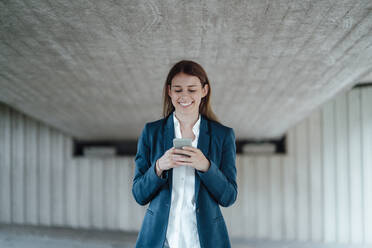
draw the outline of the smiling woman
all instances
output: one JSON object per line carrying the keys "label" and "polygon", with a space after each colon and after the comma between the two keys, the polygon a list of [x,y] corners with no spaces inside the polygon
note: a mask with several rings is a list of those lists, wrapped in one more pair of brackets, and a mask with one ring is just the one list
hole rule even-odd
{"label": "smiling woman", "polygon": [[[220,124],[210,106],[211,89],[209,80],[203,68],[195,62],[183,60],[174,65],[167,76],[163,91],[164,102],[163,107],[164,118],[146,124],[139,139],[135,161],[136,166],[132,189],[133,196],[138,203],[142,205],[150,203],[143,221],[141,229],[136,242],[136,247],[153,247],[157,248],[168,247],[174,248],[205,247],[222,248],[231,247],[226,226],[219,205],[227,207],[233,204],[237,197],[236,170],[235,162],[236,156],[235,135],[233,129]],[[177,149],[172,147],[173,138],[191,138],[193,145]]]}
{"label": "smiling woman", "polygon": [[194,120],[194,116],[199,114],[198,108],[200,105],[201,99],[207,95],[208,89],[208,84],[205,84],[202,88],[199,78],[195,76],[189,75],[183,72],[179,72],[172,80],[171,85],[167,85],[168,94],[171,99],[172,103],[176,110],[177,115],[180,119],[180,115],[191,117],[187,119]]}
{"label": "smiling woman", "polygon": [[[189,90],[190,94],[193,93],[198,94],[199,104],[193,104],[199,107],[199,112],[204,115],[209,119],[214,121],[219,122],[218,119],[212,110],[210,102],[211,94],[211,88],[209,80],[205,71],[200,65],[192,61],[183,60],[174,65],[169,72],[163,88],[163,117],[166,117],[173,112],[178,105],[175,101],[177,96],[176,94],[171,95],[172,90],[176,93],[180,93],[183,91]],[[204,91],[202,93],[203,96],[200,96],[200,91]]]}

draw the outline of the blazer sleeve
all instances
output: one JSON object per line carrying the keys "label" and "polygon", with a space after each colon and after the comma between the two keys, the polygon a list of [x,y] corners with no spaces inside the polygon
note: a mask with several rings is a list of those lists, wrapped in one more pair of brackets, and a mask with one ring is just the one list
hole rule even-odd
{"label": "blazer sleeve", "polygon": [[152,200],[157,193],[161,186],[167,182],[167,173],[165,173],[166,177],[165,178],[161,178],[157,176],[155,167],[156,161],[151,164],[150,159],[150,152],[148,128],[148,124],[146,124],[138,141],[137,148],[137,153],[135,159],[135,172],[133,180],[132,191],[133,196],[137,203],[141,205],[145,205]]}
{"label": "blazer sleeve", "polygon": [[236,201],[237,195],[236,170],[236,154],[235,135],[233,129],[229,127],[229,129],[225,136],[223,144],[221,162],[220,166],[213,161],[209,159],[210,163],[210,168],[205,172],[197,171],[199,175],[201,180],[209,192],[220,205],[224,207],[227,207],[231,205]]}

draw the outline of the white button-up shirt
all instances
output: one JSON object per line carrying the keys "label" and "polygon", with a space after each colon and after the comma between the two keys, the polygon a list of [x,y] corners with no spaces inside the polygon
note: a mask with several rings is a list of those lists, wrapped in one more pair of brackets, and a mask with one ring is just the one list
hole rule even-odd
{"label": "white button-up shirt", "polygon": [[[195,201],[195,169],[187,166],[181,166],[173,169],[172,190],[170,211],[166,239],[166,243],[171,248],[200,248],[199,236],[198,235],[196,217],[195,208],[196,210]],[[200,128],[200,123],[201,119],[199,113],[199,119],[192,128],[195,138],[192,142],[192,146],[196,148],[198,140]],[[173,116],[175,132],[175,138],[182,138],[179,120],[176,117],[173,111]]]}

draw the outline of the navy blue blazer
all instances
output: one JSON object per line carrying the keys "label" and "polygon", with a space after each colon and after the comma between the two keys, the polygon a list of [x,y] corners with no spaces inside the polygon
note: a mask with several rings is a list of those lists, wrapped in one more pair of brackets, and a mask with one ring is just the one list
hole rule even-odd
{"label": "navy blue blazer", "polygon": [[[236,154],[235,135],[233,129],[212,121],[201,115],[200,131],[197,146],[210,162],[210,168],[205,173],[195,170],[195,192],[197,225],[200,243],[202,248],[224,248],[231,247],[227,229],[219,205],[227,207],[233,204],[237,197],[236,168]],[[157,176],[155,168],[156,161],[169,149],[173,146],[174,130],[173,112],[165,118],[146,124],[138,141],[137,152],[135,159],[135,173],[132,188],[134,199],[141,205],[149,204],[136,243],[136,247],[157,248],[162,248],[165,242],[171,201],[172,183],[172,169],[163,172],[164,179]]]}

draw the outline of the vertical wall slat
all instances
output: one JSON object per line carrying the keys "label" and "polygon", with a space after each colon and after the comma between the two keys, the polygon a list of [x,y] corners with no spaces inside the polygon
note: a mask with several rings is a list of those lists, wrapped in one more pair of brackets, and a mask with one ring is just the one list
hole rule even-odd
{"label": "vertical wall slat", "polygon": [[115,159],[106,159],[104,165],[104,183],[105,181],[104,188],[104,194],[105,198],[104,205],[104,227],[108,229],[113,229],[117,228],[117,226],[115,222],[116,220],[116,215],[115,217],[117,203],[116,198],[116,181],[115,172],[116,174],[115,168],[116,170],[115,163]]}
{"label": "vertical wall slat", "polygon": [[322,178],[323,178],[322,171],[322,156],[321,129],[321,111],[317,110],[310,116],[309,121],[309,157],[310,179],[310,188],[309,190],[311,202],[310,204],[311,228],[311,237],[310,237],[313,242],[321,242],[323,239],[323,228],[322,221],[323,217],[322,204],[323,185]]}
{"label": "vertical wall slat", "polygon": [[[292,155],[284,157],[284,171],[283,175],[284,189],[284,205],[283,203],[284,211],[284,236],[286,240],[294,240],[296,237],[296,217],[295,212],[296,214],[295,191],[295,162]],[[293,154],[296,152],[296,148],[294,144],[295,139],[294,130],[290,130],[287,134],[288,153]]]}
{"label": "vertical wall slat", "polygon": [[11,181],[12,174],[11,173],[11,116],[10,109],[4,106],[0,105],[0,222],[6,223],[10,223],[12,214],[11,203],[12,198],[11,197],[12,182]]}
{"label": "vertical wall slat", "polygon": [[64,197],[64,177],[63,154],[63,138],[62,134],[52,128],[51,135],[51,147],[53,156],[51,158],[52,181],[51,184],[52,193],[51,197],[52,217],[52,221],[53,225],[61,226],[65,224],[64,213],[64,208],[65,204]]}
{"label": "vertical wall slat", "polygon": [[246,224],[246,229],[247,237],[250,238],[255,238],[257,234],[257,219],[256,196],[257,189],[256,164],[255,159],[256,158],[252,157],[245,156],[244,162],[247,169],[245,174],[244,175],[245,178],[247,178],[247,195],[246,193],[247,198],[245,201],[247,207],[246,208],[248,218]]}
{"label": "vertical wall slat", "polygon": [[72,153],[72,141],[69,137],[64,137],[64,156],[63,161],[64,159],[65,173],[65,196],[66,202],[65,207],[66,225],[73,227],[78,227],[78,201],[79,203],[78,194],[78,190],[79,190],[77,182],[79,180],[78,176],[79,176],[77,163],[75,159],[71,159]]}
{"label": "vertical wall slat", "polygon": [[39,180],[39,223],[43,225],[51,225],[51,192],[52,194],[51,187],[51,151],[50,128],[46,126],[39,124],[38,127],[39,132],[38,133],[38,141],[39,147],[38,151],[39,163],[39,174],[38,172]]}
{"label": "vertical wall slat", "polygon": [[[138,206],[137,202],[133,201],[133,196],[130,190],[128,189],[132,186],[128,187],[129,181],[126,179],[134,177],[134,170],[132,169],[132,165],[130,159],[126,159],[125,165],[124,170],[125,168],[125,174],[124,172],[125,178],[124,176],[125,180],[123,183],[123,188],[127,189],[127,191],[125,195],[127,198],[124,203],[125,208],[128,212],[128,217],[126,225],[128,228],[128,230],[136,230],[138,219],[140,217],[136,216],[140,213],[139,204]],[[132,183],[129,184],[132,185]]]}
{"label": "vertical wall slat", "polygon": [[[234,226],[234,221],[232,224],[234,229],[240,229],[240,230],[236,232],[236,236],[242,237],[246,236],[246,222],[248,218],[248,215],[246,203],[247,191],[248,191],[247,187],[248,187],[246,175],[247,167],[245,163],[245,157],[240,155],[239,159],[237,156],[238,165],[237,163],[238,169],[238,173],[240,173],[238,180],[239,180],[238,187],[238,197],[237,201],[239,201],[239,213],[241,213],[241,216],[236,216],[235,220],[238,224]],[[229,207],[230,211],[231,211],[232,215],[234,215],[233,208]]]}
{"label": "vertical wall slat", "polygon": [[93,193],[92,189],[91,166],[88,159],[80,158],[75,160],[77,163],[79,179],[77,182],[78,192],[78,219],[79,227],[86,228],[90,228],[92,224],[91,220],[92,212],[92,206],[90,198],[91,198]]}
{"label": "vertical wall slat", "polygon": [[91,185],[93,194],[92,195],[91,201],[92,207],[92,227],[95,228],[99,229],[103,227],[103,203],[104,199],[103,192],[103,164],[101,160],[94,159],[90,159],[91,172],[92,178],[92,183]]}
{"label": "vertical wall slat", "polygon": [[350,167],[350,175],[349,173],[350,181],[350,215],[349,213],[350,221],[350,238],[351,243],[356,244],[361,244],[363,241],[363,228],[362,221],[363,217],[362,200],[362,180],[360,180],[362,176],[362,164],[361,129],[361,121],[360,104],[361,98],[360,91],[361,90],[357,89],[352,91],[348,94],[349,110],[348,128],[349,138],[349,147],[348,153],[350,158],[348,162]]}
{"label": "vertical wall slat", "polygon": [[123,158],[122,158],[118,160],[117,167],[117,181],[118,189],[118,208],[122,211],[118,211],[118,215],[119,221],[118,220],[119,229],[124,230],[129,230],[129,224],[130,216],[128,206],[128,202],[132,197],[131,193],[132,192],[127,189],[132,187],[126,187],[126,183],[130,183],[130,185],[132,184],[132,180],[128,181],[124,181],[128,178],[127,174],[129,173],[129,166],[127,163],[127,159]]}
{"label": "vertical wall slat", "polygon": [[[238,172],[237,176],[239,181],[238,186],[238,197],[237,201],[239,201],[240,206],[239,211],[240,209],[240,219],[234,228],[236,229],[240,229],[237,233],[236,235],[242,237],[248,236],[247,235],[247,229],[250,228],[247,224],[251,224],[246,222],[250,221],[249,220],[249,215],[248,211],[249,211],[247,203],[248,193],[248,183],[247,172],[249,169],[248,165],[246,163],[246,157],[244,156],[239,156],[238,162]],[[233,208],[230,207],[230,210],[233,211]]]}
{"label": "vertical wall slat", "polygon": [[118,169],[119,160],[118,159],[114,159],[113,167],[113,171],[114,185],[113,183],[114,191],[113,189],[114,195],[113,195],[115,203],[115,204],[112,215],[113,220],[112,227],[113,225],[113,229],[119,229],[119,217],[118,212],[122,210],[120,209],[119,208],[119,192],[122,190],[118,187],[118,183],[117,176],[119,170]]}
{"label": "vertical wall slat", "polygon": [[258,223],[257,230],[257,238],[268,238],[270,231],[269,225],[270,215],[270,198],[268,181],[270,174],[268,162],[268,158],[264,157],[258,157],[256,161],[257,163],[257,180],[258,178],[257,185],[257,216],[258,220],[257,225]]}
{"label": "vertical wall slat", "polygon": [[372,152],[372,106],[372,86],[367,88],[363,89],[362,94],[362,151],[363,176],[362,178],[363,186],[363,191],[364,201],[363,201],[364,239],[365,243],[372,244],[372,185]]}
{"label": "vertical wall slat", "polygon": [[296,190],[297,209],[296,213],[298,214],[297,219],[297,239],[301,241],[307,241],[309,237],[309,205],[310,205],[309,201],[308,174],[309,176],[308,167],[308,155],[307,153],[309,148],[307,143],[308,139],[308,124],[307,120],[300,122],[295,129],[296,134],[295,137],[296,152],[295,159],[296,169],[297,191]]}
{"label": "vertical wall slat", "polygon": [[18,112],[12,110],[12,149],[11,151],[12,155],[11,159],[12,165],[12,190],[11,194],[12,200],[12,222],[17,224],[21,224],[25,222],[25,209],[24,205],[25,203],[24,198],[25,200],[24,169],[25,156],[24,145],[24,117]]}
{"label": "vertical wall slat", "polygon": [[37,164],[38,160],[37,153],[37,125],[33,119],[26,119],[25,134],[26,143],[25,144],[25,157],[26,155],[25,164],[25,193],[26,219],[26,223],[36,225],[38,222],[38,197],[37,190],[38,192],[37,181]]}
{"label": "vertical wall slat", "polygon": [[336,158],[336,193],[337,204],[336,202],[337,218],[336,216],[337,224],[337,241],[341,243],[347,243],[349,240],[349,225],[350,227],[349,218],[349,184],[348,175],[349,171],[348,164],[348,152],[347,117],[347,101],[346,94],[343,94],[336,98],[335,103],[335,113],[336,117],[335,128],[336,132],[335,136]]}
{"label": "vertical wall slat", "polygon": [[270,223],[270,238],[276,240],[282,240],[282,229],[283,231],[282,224],[282,206],[281,202],[282,198],[282,191],[281,172],[282,168],[281,161],[281,156],[274,156],[269,159],[270,173],[270,180],[269,178],[270,186],[270,203],[271,209],[270,218],[271,216]]}
{"label": "vertical wall slat", "polygon": [[335,170],[335,140],[334,127],[335,123],[334,118],[334,102],[329,102],[322,108],[322,122],[323,130],[322,134],[323,152],[323,186],[324,184],[323,201],[324,217],[323,221],[324,235],[324,242],[336,242],[336,226],[337,228],[336,219],[336,199]]}

